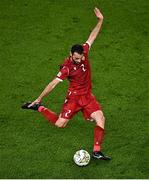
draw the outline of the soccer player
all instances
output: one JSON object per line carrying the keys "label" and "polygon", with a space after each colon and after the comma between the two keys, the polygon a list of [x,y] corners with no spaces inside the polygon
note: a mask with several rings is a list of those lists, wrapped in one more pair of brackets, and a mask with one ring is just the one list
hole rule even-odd
{"label": "soccer player", "polygon": [[[103,139],[104,133],[105,117],[104,117],[102,109],[100,105],[97,101],[92,93],[91,76],[91,71],[88,56],[89,51],[101,28],[103,20],[103,16],[100,11],[96,6],[94,11],[98,21],[96,25],[90,34],[88,40],[82,45],[76,44],[72,46],[70,56],[65,59],[63,64],[60,67],[59,73],[57,75],[45,88],[36,100],[32,102],[28,102],[22,105],[22,109],[31,109],[36,110],[42,114],[48,121],[52,123],[56,126],[60,128],[64,128],[72,117],[79,111],[82,111],[84,118],[87,120],[93,119],[95,121],[96,125],[94,129],[94,139],[93,152],[92,156],[95,158],[105,160],[110,160],[111,158],[105,155],[101,151],[101,144]],[[58,84],[64,80],[68,78],[69,84],[68,92],[60,114],[59,116],[54,112],[47,108],[41,104],[42,99],[52,91]]]}

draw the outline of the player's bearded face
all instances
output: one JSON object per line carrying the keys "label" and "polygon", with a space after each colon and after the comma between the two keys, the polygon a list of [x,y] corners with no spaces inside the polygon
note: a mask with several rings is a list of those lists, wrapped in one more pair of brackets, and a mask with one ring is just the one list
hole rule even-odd
{"label": "player's bearded face", "polygon": [[83,54],[79,54],[76,52],[74,52],[72,56],[73,61],[78,64],[81,63],[82,60],[84,60],[84,55]]}

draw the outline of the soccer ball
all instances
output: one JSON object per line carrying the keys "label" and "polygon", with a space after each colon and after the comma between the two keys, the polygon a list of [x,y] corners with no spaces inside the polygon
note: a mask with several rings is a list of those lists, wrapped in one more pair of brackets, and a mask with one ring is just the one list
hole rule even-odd
{"label": "soccer ball", "polygon": [[73,159],[76,165],[77,164],[79,166],[85,166],[89,164],[90,160],[90,155],[87,151],[83,150],[79,150],[74,154]]}

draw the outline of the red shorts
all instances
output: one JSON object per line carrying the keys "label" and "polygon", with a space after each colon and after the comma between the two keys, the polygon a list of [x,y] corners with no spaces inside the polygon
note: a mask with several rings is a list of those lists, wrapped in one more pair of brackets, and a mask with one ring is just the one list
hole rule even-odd
{"label": "red shorts", "polygon": [[90,92],[89,94],[77,96],[69,97],[68,95],[67,97],[64,104],[63,105],[61,113],[61,117],[63,118],[70,119],[79,111],[82,111],[83,115],[85,119],[89,119],[91,118],[90,115],[94,112],[98,110],[101,110],[102,109],[100,105],[95,98]]}

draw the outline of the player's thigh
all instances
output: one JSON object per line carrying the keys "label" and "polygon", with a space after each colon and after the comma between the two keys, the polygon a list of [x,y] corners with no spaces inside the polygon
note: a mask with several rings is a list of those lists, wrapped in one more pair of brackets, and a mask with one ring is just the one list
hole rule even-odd
{"label": "player's thigh", "polygon": [[80,109],[80,105],[79,107],[77,103],[74,99],[68,99],[63,105],[61,113],[61,118],[67,119],[71,119]]}
{"label": "player's thigh", "polygon": [[96,111],[91,114],[91,118],[93,118],[98,126],[102,127],[104,129],[105,122],[105,118],[103,113],[102,110],[98,110]]}
{"label": "player's thigh", "polygon": [[64,119],[66,118],[59,117],[55,124],[55,126],[59,127],[60,128],[64,128],[67,124],[69,120],[70,119]]}
{"label": "player's thigh", "polygon": [[91,114],[99,110],[103,110],[102,109],[101,105],[100,105],[92,94],[87,98],[89,99],[89,103],[82,109],[83,114],[85,119],[88,120],[93,119],[91,116]]}

